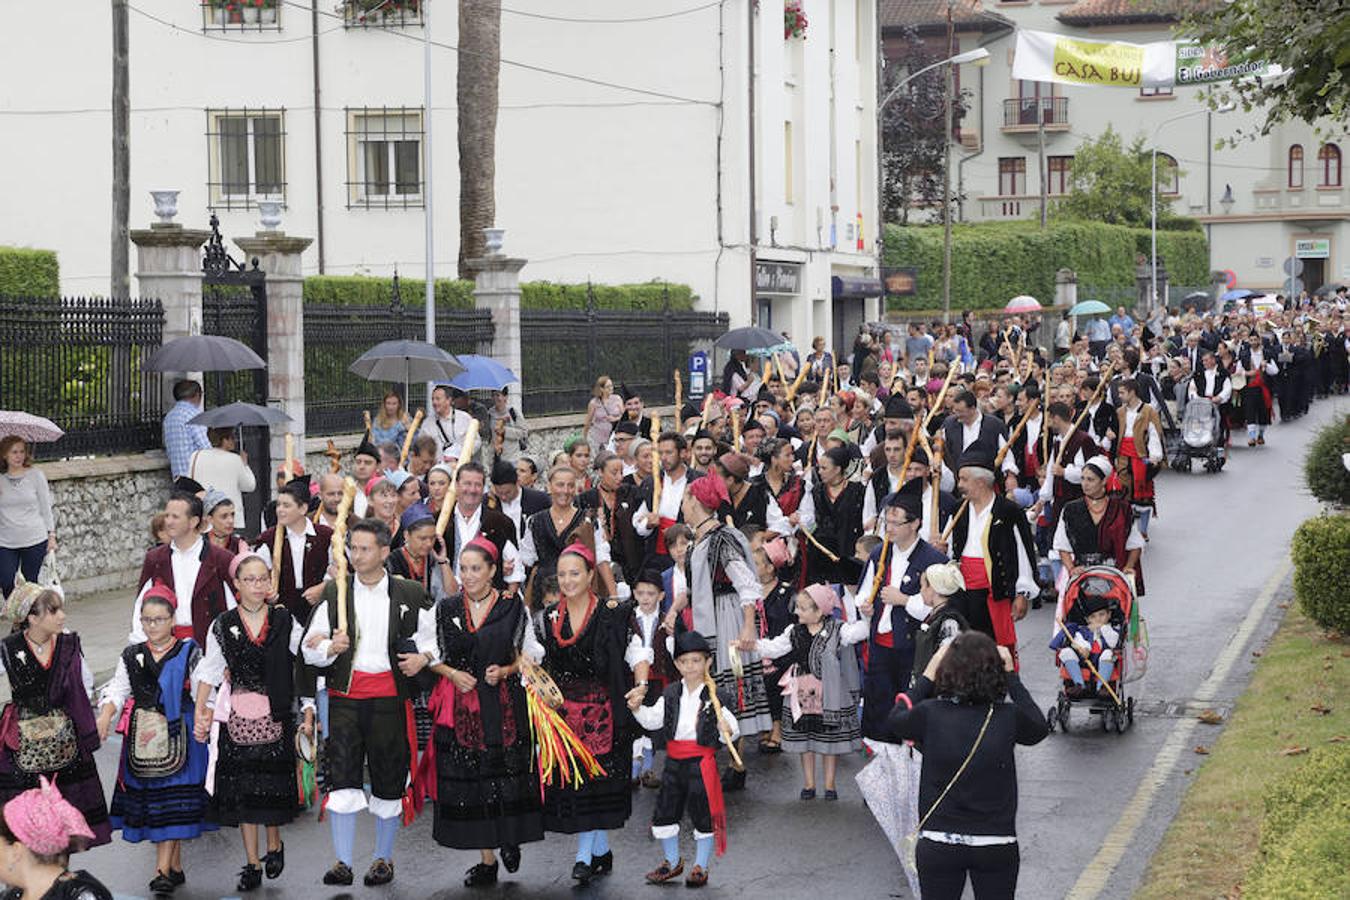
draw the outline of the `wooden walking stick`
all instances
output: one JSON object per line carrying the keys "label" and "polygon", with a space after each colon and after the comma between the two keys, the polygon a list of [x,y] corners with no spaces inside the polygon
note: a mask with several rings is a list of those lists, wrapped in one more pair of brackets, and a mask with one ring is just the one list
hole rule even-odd
{"label": "wooden walking stick", "polygon": [[411,447],[425,414],[423,409],[417,408],[410,427],[404,440],[401,450],[398,462],[398,468],[403,468],[407,459]]}
{"label": "wooden walking stick", "polygon": [[1089,410],[1098,400],[1102,395],[1113,373],[1114,368],[1113,364],[1108,364],[1101,374],[1099,385],[1093,395],[1085,405],[1083,410],[1075,419],[1071,426],[1062,437],[1060,451],[1056,460],[1056,465],[1063,465],[1064,457],[1068,447],[1070,437],[1079,429],[1086,418]]}
{"label": "wooden walking stick", "polygon": [[1029,420],[1039,407],[1039,400],[1033,400],[1028,406],[1021,419],[1007,441],[995,456],[995,472],[997,473],[1003,461],[1015,442],[1024,430]]}
{"label": "wooden walking stick", "polygon": [[808,372],[809,366],[802,362],[799,366],[799,370],[797,376],[787,390],[787,398],[790,403],[794,402],[801,385],[804,381]]}
{"label": "wooden walking stick", "polygon": [[940,542],[944,543],[948,541],[958,521],[965,512],[969,505],[969,500],[963,500],[946,527],[942,532],[940,538]]}
{"label": "wooden walking stick", "polygon": [[922,423],[922,427],[926,430],[932,419],[941,408],[951,383],[961,366],[958,361],[953,360],[948,369],[948,373],[938,394]]}
{"label": "wooden walking stick", "polygon": [[[456,463],[453,475],[436,522],[436,534],[440,536],[444,535],[457,499],[457,478],[459,470],[472,458],[479,431],[479,423],[476,418],[471,422],[465,437],[461,454]],[[453,547],[447,547],[447,553],[453,552]]]}
{"label": "wooden walking stick", "polygon": [[[1106,690],[1114,702],[1118,707],[1123,705],[1119,697],[1111,687],[1107,681],[1103,679],[1097,669],[1093,664],[1089,656],[1081,656],[1080,658],[1087,666],[1093,675]],[[1062,620],[1056,619],[1055,623],[1058,629],[1063,631],[1069,642],[1069,646],[1073,644],[1073,635],[1069,633]]]}
{"label": "wooden walking stick", "polygon": [[656,440],[659,433],[659,416],[652,416],[650,433],[653,448],[652,485],[652,507],[650,511],[657,515],[659,521],[660,515],[660,507],[663,484],[663,474],[659,460],[656,454]]}
{"label": "wooden walking stick", "polygon": [[731,414],[732,436],[732,448],[738,453],[741,449],[741,427],[738,409],[732,409]]}
{"label": "wooden walking stick", "polygon": [[363,410],[363,414],[365,430],[365,438],[369,440],[372,433],[372,419],[369,410]]}
{"label": "wooden walking stick", "polygon": [[[275,527],[275,532],[272,550],[271,588],[274,596],[279,592],[282,557],[284,546],[286,528],[278,522]],[[285,452],[284,475],[283,485],[294,477],[294,435],[288,432],[284,437]]]}
{"label": "wooden walking stick", "polygon": [[343,481],[343,495],[337,511],[330,546],[330,554],[334,560],[337,612],[337,631],[344,634],[348,628],[346,603],[348,564],[345,544],[348,530],[348,521],[358,487],[354,479],[349,476]]}
{"label": "wooden walking stick", "polygon": [[674,413],[675,431],[682,434],[683,428],[682,416],[683,396],[683,387],[682,376],[680,370],[676,369],[673,374],[674,382]]}
{"label": "wooden walking stick", "polygon": [[889,554],[891,550],[891,544],[889,536],[883,538],[883,544],[877,561],[875,574],[866,601],[867,606],[874,604],[881,589]]}
{"label": "wooden walking stick", "polygon": [[824,546],[816,539],[812,533],[799,526],[798,529],[816,549],[826,556],[832,562],[838,562],[840,558],[839,556]]}
{"label": "wooden walking stick", "polygon": [[716,684],[709,672],[705,672],[704,683],[708,688],[711,702],[718,726],[719,733],[724,737],[734,764],[737,769],[744,770],[744,764],[731,736],[730,729],[723,720],[722,715],[723,708],[717,695]]}

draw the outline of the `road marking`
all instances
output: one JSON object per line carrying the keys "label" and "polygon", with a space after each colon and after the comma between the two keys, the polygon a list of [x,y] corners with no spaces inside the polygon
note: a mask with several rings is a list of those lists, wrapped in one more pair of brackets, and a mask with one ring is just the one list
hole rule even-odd
{"label": "road marking", "polygon": [[[1170,777],[1184,752],[1189,752],[1192,735],[1199,723],[1197,718],[1187,718],[1177,723],[1141,780],[1137,789],[1099,849],[1066,896],[1066,900],[1093,900],[1104,890],[1152,807],[1154,798]],[[1255,602],[1235,633],[1216,659],[1210,674],[1195,693],[1196,701],[1207,702],[1214,698],[1236,664],[1256,629],[1266,617],[1276,592],[1292,569],[1292,562],[1286,557],[1277,566],[1262,588]]]}

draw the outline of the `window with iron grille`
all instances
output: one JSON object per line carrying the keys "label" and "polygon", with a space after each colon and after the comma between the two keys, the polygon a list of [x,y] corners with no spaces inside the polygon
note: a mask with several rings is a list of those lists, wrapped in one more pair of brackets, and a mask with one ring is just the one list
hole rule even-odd
{"label": "window with iron grille", "polygon": [[227,208],[248,208],[263,200],[286,201],[284,109],[207,109],[207,130],[209,173],[208,187],[212,206]]}
{"label": "window with iron grille", "polygon": [[422,0],[348,0],[340,5],[343,9],[345,24],[349,27],[365,28],[396,27],[422,24]]}
{"label": "window with iron grille", "polygon": [[409,208],[423,206],[423,111],[419,108],[364,107],[347,109],[348,178],[348,206],[370,208]]}
{"label": "window with iron grille", "polygon": [[284,5],[283,0],[200,0],[203,18],[203,30],[248,31],[274,31],[282,29],[280,8]]}

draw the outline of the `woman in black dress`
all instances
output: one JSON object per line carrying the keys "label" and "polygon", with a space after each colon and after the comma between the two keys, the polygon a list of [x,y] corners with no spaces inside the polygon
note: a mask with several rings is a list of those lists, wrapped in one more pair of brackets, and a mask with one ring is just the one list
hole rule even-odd
{"label": "woman in black dress", "polygon": [[556,574],[559,557],[564,548],[577,541],[592,547],[596,555],[600,580],[606,596],[613,596],[616,592],[610,564],[610,550],[607,537],[595,524],[593,511],[577,508],[578,477],[572,467],[560,465],[554,467],[548,475],[547,486],[551,501],[549,508],[533,514],[523,524],[520,549],[520,562],[531,570],[527,583],[526,601],[535,609],[543,597],[543,585],[549,576]]}
{"label": "woman in black dress", "polygon": [[433,835],[438,844],[457,849],[480,849],[482,860],[467,871],[464,883],[469,887],[497,883],[496,847],[508,872],[516,872],[521,860],[520,845],[544,838],[538,779],[530,764],[532,751],[525,692],[517,675],[518,661],[530,620],[521,598],[502,595],[492,586],[498,564],[498,549],[481,535],[468,543],[460,553],[460,593],[441,599],[434,610],[441,662],[431,670],[442,677],[432,695],[431,710],[436,724],[426,764],[435,776]]}
{"label": "woman in black dress", "polygon": [[84,871],[69,872],[68,866],[70,854],[87,848],[93,834],[79,811],[64,799],[54,786],[44,778],[39,778],[39,787],[19,794],[7,803],[0,818],[0,870],[10,888],[0,895],[0,900],[111,900],[112,895],[102,884]]}
{"label": "woman in black dress", "polygon": [[576,543],[564,549],[556,564],[561,598],[536,619],[539,646],[530,647],[533,654],[542,653],[542,664],[564,695],[566,722],[601,766],[604,773],[587,779],[578,787],[546,783],[543,810],[545,831],[579,836],[572,878],[583,884],[614,869],[607,831],[622,827],[631,813],[630,771],[633,742],[640,732],[627,707],[629,697],[645,697],[651,654],[629,630],[632,602],[601,601],[591,589],[596,560],[588,548]]}
{"label": "woman in black dress", "polygon": [[809,544],[807,563],[807,580],[812,583],[840,584],[852,579],[848,563],[854,556],[856,542],[863,532],[862,513],[867,488],[863,483],[847,479],[847,469],[850,462],[848,450],[843,447],[833,447],[821,453],[818,468],[818,475],[811,492],[815,526],[813,533],[815,541],[839,558],[833,561],[813,543]]}

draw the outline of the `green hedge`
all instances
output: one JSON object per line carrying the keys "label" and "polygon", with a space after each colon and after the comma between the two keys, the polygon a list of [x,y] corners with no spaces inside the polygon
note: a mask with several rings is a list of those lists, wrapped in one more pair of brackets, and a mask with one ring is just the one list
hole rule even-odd
{"label": "green hedge", "polygon": [[1342,454],[1350,450],[1350,414],[1323,427],[1309,445],[1304,462],[1304,474],[1306,483],[1311,493],[1322,502],[1350,507],[1350,475],[1342,461]]}
{"label": "green hedge", "polygon": [[[692,310],[696,299],[691,288],[686,285],[657,282],[623,285],[558,284],[549,282],[524,282],[522,286],[522,307],[530,309],[586,309],[588,288],[593,294],[597,309],[662,310],[667,292],[673,310]],[[304,299],[308,302],[354,305],[388,306],[392,297],[392,279],[361,276],[310,276],[304,282]],[[441,279],[436,282],[436,301],[438,308],[472,308],[474,304],[472,281]],[[426,281],[400,277],[400,295],[404,306],[422,308]]]}
{"label": "green hedge", "polygon": [[55,297],[60,295],[59,268],[57,256],[54,251],[4,247],[0,245],[0,295],[37,297]]}
{"label": "green hedge", "polygon": [[[1095,288],[1134,286],[1136,253],[1149,251],[1150,231],[1094,222],[1053,221],[1043,232],[1035,221],[1019,221],[956,224],[953,229],[952,305],[955,310],[994,307],[1023,292],[1046,302],[1053,298],[1055,274],[1061,267],[1075,271],[1081,296]],[[943,235],[941,226],[886,226],[885,264],[919,268],[917,296],[891,301],[891,309],[929,309],[941,307]],[[1158,231],[1158,245],[1174,284],[1204,284],[1208,282],[1207,244],[1203,234],[1191,231]]]}
{"label": "green hedge", "polygon": [[1305,520],[1296,531],[1290,548],[1294,564],[1294,587],[1301,609],[1323,628],[1334,629],[1343,633],[1350,633],[1350,592],[1345,587],[1350,584],[1350,515],[1324,515]]}
{"label": "green hedge", "polygon": [[1243,897],[1247,900],[1308,900],[1350,897],[1350,746],[1343,743],[1317,748],[1299,768],[1273,786],[1266,797],[1261,836],[1262,858],[1243,885]]}

